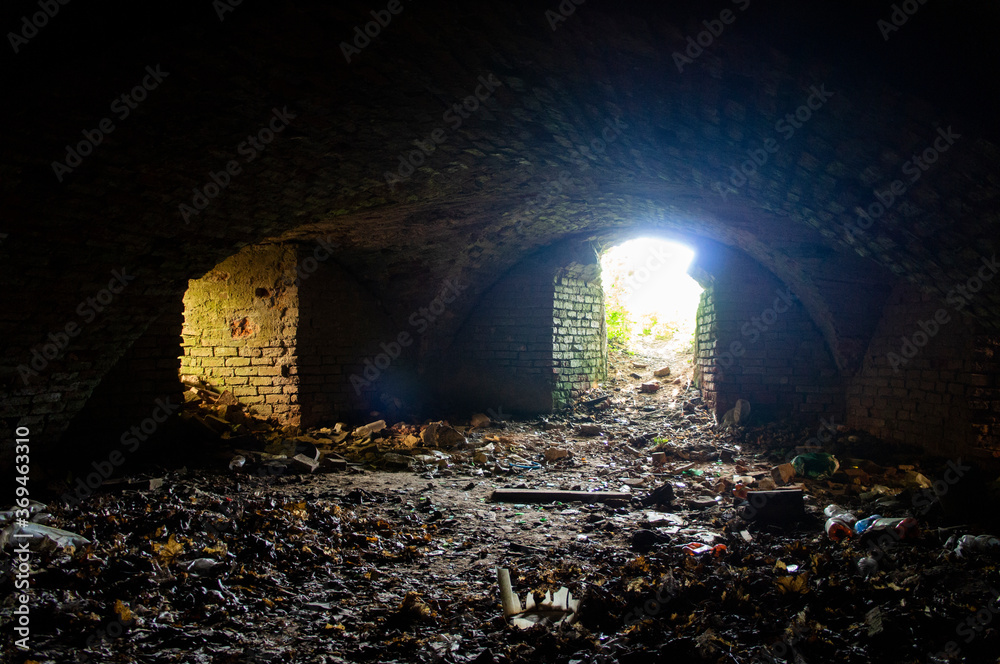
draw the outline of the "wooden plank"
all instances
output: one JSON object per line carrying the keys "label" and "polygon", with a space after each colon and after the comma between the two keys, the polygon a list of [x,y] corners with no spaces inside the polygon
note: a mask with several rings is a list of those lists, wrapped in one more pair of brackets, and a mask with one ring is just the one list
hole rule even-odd
{"label": "wooden plank", "polygon": [[631,493],[601,491],[597,492],[535,489],[506,489],[502,488],[494,490],[491,499],[495,502],[526,503],[536,503],[581,501],[589,503],[605,502],[619,500],[628,501],[633,497]]}
{"label": "wooden plank", "polygon": [[749,504],[742,513],[743,519],[767,523],[779,523],[795,521],[805,516],[804,503],[804,494],[802,489],[792,487],[763,491],[749,491],[747,497]]}

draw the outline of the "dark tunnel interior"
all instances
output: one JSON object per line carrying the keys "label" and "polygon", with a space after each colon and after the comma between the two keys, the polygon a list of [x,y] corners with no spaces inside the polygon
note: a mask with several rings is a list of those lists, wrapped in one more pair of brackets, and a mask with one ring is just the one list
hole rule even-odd
{"label": "dark tunnel interior", "polygon": [[[41,0],[5,4],[0,192],[0,335],[0,472],[13,483],[0,511],[5,661],[240,662],[623,662],[682,659],[710,662],[999,662],[1000,329],[997,247],[1000,186],[997,3],[718,0],[714,3],[575,0],[458,4],[430,0],[105,2]],[[691,287],[684,321],[632,309],[635,295],[666,306]],[[681,244],[694,257],[667,283],[660,240]],[[625,245],[639,251],[615,273],[608,257]]]}

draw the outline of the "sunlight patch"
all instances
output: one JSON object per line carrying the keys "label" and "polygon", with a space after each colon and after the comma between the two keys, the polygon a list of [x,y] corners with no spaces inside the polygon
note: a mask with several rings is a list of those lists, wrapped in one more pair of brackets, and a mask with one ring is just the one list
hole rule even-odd
{"label": "sunlight patch", "polygon": [[671,342],[683,345],[693,340],[696,324],[696,314],[702,287],[685,272],[695,256],[690,248],[671,242],[649,238],[640,238],[622,243],[603,252],[601,261],[609,342],[627,348],[638,343]]}

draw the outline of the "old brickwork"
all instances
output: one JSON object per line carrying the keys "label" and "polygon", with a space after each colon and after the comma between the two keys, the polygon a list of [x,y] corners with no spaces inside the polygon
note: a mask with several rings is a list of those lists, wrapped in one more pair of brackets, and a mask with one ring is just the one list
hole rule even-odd
{"label": "old brickwork", "polygon": [[190,282],[184,301],[183,355],[181,361],[181,375],[200,379],[219,390],[229,390],[254,413],[290,424],[298,423],[298,378],[293,373],[296,360],[296,336],[299,318],[298,289],[295,283],[296,249],[288,246],[249,247],[221,263],[203,277]]}
{"label": "old brickwork", "polygon": [[447,401],[463,407],[512,413],[539,413],[562,407],[573,397],[595,385],[606,376],[606,337],[604,328],[603,299],[596,256],[591,246],[577,244],[539,251],[498,279],[491,289],[478,300],[473,311],[455,336],[440,389]]}
{"label": "old brickwork", "polygon": [[695,352],[693,375],[694,384],[703,391],[703,396],[713,413],[716,409],[715,390],[716,392],[714,363],[715,347],[715,340],[717,332],[714,310],[714,284],[706,281],[703,286],[696,315]]}
{"label": "old brickwork", "polygon": [[[103,17],[119,26],[95,42],[88,29],[61,22],[75,39],[52,39],[20,55],[9,82],[8,126],[19,128],[0,137],[4,215],[0,232],[0,279],[6,291],[0,326],[5,345],[0,370],[0,439],[7,443],[15,426],[30,427],[36,448],[57,453],[67,426],[101,385],[130,378],[113,370],[154,321],[175,310],[189,284],[248,245],[332,237],[345,248],[344,268],[394,315],[391,335],[408,328],[407,313],[431,300],[445,279],[461,275],[469,290],[436,336],[447,349],[464,320],[494,328],[484,298],[497,281],[533,253],[574,238],[630,233],[639,227],[706,238],[737,249],[798,295],[800,303],[731,367],[717,366],[714,353],[743,338],[739,326],[768,307],[771,285],[750,297],[740,282],[716,285],[713,304],[719,338],[700,368],[717,385],[720,409],[738,397],[780,400],[776,409],[813,414],[836,410],[827,374],[853,375],[872,337],[861,307],[878,319],[881,301],[863,296],[905,280],[942,296],[966,271],[965,253],[993,251],[1000,189],[990,177],[1000,162],[991,110],[927,87],[916,97],[867,57],[842,58],[840,44],[831,44],[830,58],[809,47],[789,53],[738,28],[680,74],[671,56],[691,34],[684,20],[650,20],[643,5],[586,6],[555,32],[537,6],[485,5],[472,13],[456,3],[422,6],[349,66],[330,35],[348,35],[372,7],[354,0],[337,4],[306,2],[294,13],[246,4],[222,26],[213,12],[187,12],[140,36],[120,11]],[[287,336],[231,346],[198,345],[184,371],[233,380],[264,413],[291,413],[295,395],[294,348]],[[109,113],[108,101],[135,85],[145,66],[161,66],[169,78],[70,174],[57,180],[51,165]],[[873,210],[911,160],[952,129],[959,135],[890,210],[859,230],[859,210]],[[251,162],[237,148],[285,108],[296,117]],[[489,97],[455,129],[441,114],[475,92],[481,77],[494,81]],[[1000,331],[1000,291],[993,289],[969,305],[987,336]],[[447,139],[392,188],[385,179],[438,129]],[[93,317],[77,315],[82,302],[100,296],[115,269],[135,277]],[[831,94],[792,137],[775,129],[823,86]],[[769,140],[780,146],[748,178],[739,173]],[[80,333],[46,359],[38,356],[74,322]],[[212,187],[218,193],[190,220],[178,212]],[[211,179],[232,159],[242,170],[222,189]],[[471,395],[463,384],[467,399],[481,403],[497,397],[487,380]],[[940,384],[972,384],[979,365],[946,370],[971,372]],[[897,411],[875,409],[864,421],[892,423]],[[437,366],[414,367],[417,392]],[[476,358],[456,352],[436,363],[470,364]],[[295,316],[289,308],[281,335],[291,334]],[[261,314],[251,296],[241,308]],[[215,347],[237,351],[216,358]],[[530,392],[533,378],[516,384]]]}
{"label": "old brickwork", "polygon": [[713,270],[713,280],[702,294],[697,331],[697,370],[707,403],[719,417],[739,399],[748,399],[759,420],[790,416],[806,423],[817,422],[822,417],[843,419],[843,383],[825,341],[794,294],[764,269],[738,253],[727,251]]}
{"label": "old brickwork", "polygon": [[893,293],[884,310],[883,317],[869,346],[861,370],[850,381],[847,388],[847,413],[849,425],[871,432],[887,440],[918,445],[938,454],[957,456],[968,453],[990,455],[1000,452],[1000,383],[1000,345],[995,338],[984,334],[974,319],[956,309],[958,300],[945,301],[908,285],[901,285]]}
{"label": "old brickwork", "polygon": [[551,262],[541,255],[524,260],[500,278],[482,298],[457,334],[451,350],[442,389],[448,400],[458,406],[479,410],[493,409],[497,412],[519,413],[544,412],[552,409],[554,380],[553,334],[554,271]]}
{"label": "old brickwork", "polygon": [[576,265],[557,272],[554,285],[553,324],[553,345],[552,356],[556,379],[553,395],[553,406],[558,407],[569,405],[575,397],[594,387],[607,376],[607,339],[604,315],[604,296],[596,264],[584,266]]}

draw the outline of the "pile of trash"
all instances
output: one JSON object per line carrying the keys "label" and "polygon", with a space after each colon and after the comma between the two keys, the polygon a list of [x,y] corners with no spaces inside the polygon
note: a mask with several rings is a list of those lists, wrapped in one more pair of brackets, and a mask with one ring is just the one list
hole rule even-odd
{"label": "pile of trash", "polygon": [[377,420],[354,428],[339,422],[335,426],[304,430],[294,426],[284,426],[248,413],[229,390],[219,393],[204,385],[189,384],[181,417],[201,425],[215,435],[231,453],[228,463],[230,469],[262,475],[275,475],[341,471],[359,467],[429,471],[437,470],[448,476],[454,467],[482,476],[484,464],[506,469],[511,465],[530,463],[516,454],[509,438],[488,433],[501,430],[502,424],[481,413],[473,414],[467,424],[454,426],[445,420],[416,425],[400,422],[390,425],[384,420]]}
{"label": "pile of trash", "polygon": [[[713,418],[706,411],[698,391],[686,383],[673,389],[672,397],[665,392],[656,395],[643,391],[580,397],[570,409],[532,422],[510,423],[477,412],[459,425],[443,420],[417,424],[376,420],[353,428],[344,423],[306,430],[279,424],[247,412],[230,391],[218,392],[206,385],[189,383],[181,418],[206,430],[220,442],[219,461],[234,471],[265,476],[367,469],[410,470],[432,476],[518,474],[558,463],[577,465],[583,462],[579,442],[592,443],[586,448],[599,453],[610,445],[634,458],[645,454],[642,448],[652,443],[682,458],[700,460],[713,446],[705,442],[706,435],[717,439]],[[529,433],[529,440],[513,435]],[[654,371],[662,377],[668,369]]]}

